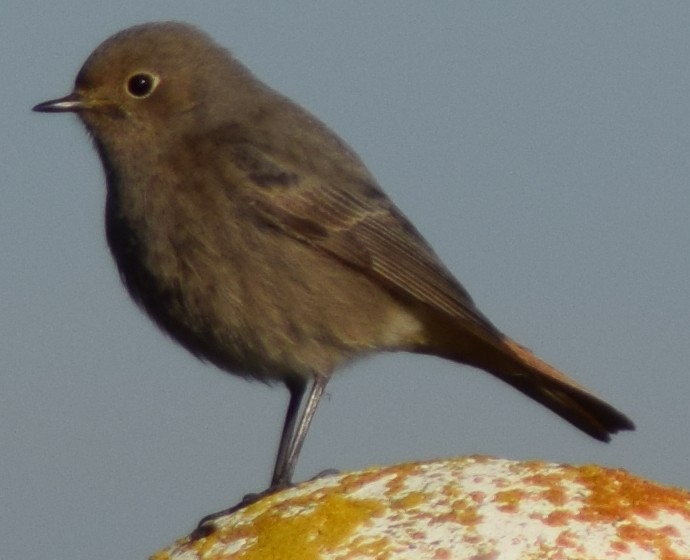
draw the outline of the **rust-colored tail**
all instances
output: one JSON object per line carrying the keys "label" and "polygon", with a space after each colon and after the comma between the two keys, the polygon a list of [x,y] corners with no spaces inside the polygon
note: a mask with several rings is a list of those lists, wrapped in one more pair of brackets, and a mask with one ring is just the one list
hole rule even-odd
{"label": "rust-colored tail", "polygon": [[540,359],[527,349],[507,337],[504,341],[510,352],[516,356],[521,366],[514,371],[488,371],[545,406],[578,428],[596,439],[606,442],[610,440],[610,435],[623,430],[632,430],[636,427],[629,418],[615,408],[592,394],[561,372]]}
{"label": "rust-colored tail", "polygon": [[458,332],[456,325],[429,322],[434,328],[426,344],[422,345],[416,351],[437,355],[461,363],[479,368],[506,382],[531,398],[545,406],[582,431],[601,441],[608,442],[611,435],[624,430],[632,430],[636,427],[628,417],[581,386],[564,374],[536,356],[529,350],[496,330],[476,329],[473,333],[466,329]]}

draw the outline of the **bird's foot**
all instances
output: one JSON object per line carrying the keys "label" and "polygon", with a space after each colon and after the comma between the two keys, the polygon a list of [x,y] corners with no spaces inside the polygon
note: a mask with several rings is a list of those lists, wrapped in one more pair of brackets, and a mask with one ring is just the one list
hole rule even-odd
{"label": "bird's foot", "polygon": [[[207,515],[200,520],[197,526],[190,535],[190,539],[194,541],[208,536],[216,530],[216,525],[212,522],[217,519],[234,513],[272,494],[293,486],[291,482],[279,482],[272,485],[262,492],[246,494],[238,503],[226,509]],[[325,469],[309,479],[310,481],[339,474],[339,471],[335,469]]]}
{"label": "bird's foot", "polygon": [[336,469],[330,468],[322,471],[318,473],[309,479],[307,480],[311,481],[332,476],[336,476],[336,475],[340,474],[340,471]]}
{"label": "bird's foot", "polygon": [[293,485],[288,483],[286,484],[276,484],[259,493],[251,493],[244,495],[240,502],[226,509],[207,515],[200,520],[197,526],[190,535],[190,539],[194,541],[208,536],[216,530],[216,525],[212,522],[217,519],[234,513],[260,500],[265,497],[291,486]]}

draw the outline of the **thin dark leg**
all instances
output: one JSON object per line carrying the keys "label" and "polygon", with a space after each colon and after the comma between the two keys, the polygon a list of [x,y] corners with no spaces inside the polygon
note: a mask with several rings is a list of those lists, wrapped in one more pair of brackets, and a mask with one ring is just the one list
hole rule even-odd
{"label": "thin dark leg", "polygon": [[304,380],[300,379],[296,379],[284,382],[290,393],[290,398],[284,421],[282,432],[270,487],[272,489],[277,489],[283,484],[289,484],[291,481],[291,477],[285,477],[285,473],[293,436],[301,402],[306,389],[306,384]]}
{"label": "thin dark leg", "polygon": [[299,379],[284,383],[290,392],[290,397],[280,440],[271,486],[266,490],[258,494],[247,494],[240,503],[232,507],[204,517],[190,536],[193,541],[208,536],[216,529],[209,522],[243,508],[265,496],[290,485],[299,454],[322,395],[328,381],[328,377],[317,377],[314,381],[306,404],[298,422],[297,417],[307,384]]}
{"label": "thin dark leg", "polygon": [[272,486],[281,487],[289,485],[292,479],[298,458],[310,425],[328,381],[328,377],[324,377],[318,376],[314,381],[306,405],[298,423],[287,454],[284,465],[279,473],[274,474],[274,478]]}
{"label": "thin dark leg", "polygon": [[[286,413],[273,475],[271,485],[267,490],[259,493],[245,495],[239,503],[227,509],[205,516],[199,523],[196,529],[191,533],[190,537],[193,541],[204,537],[213,532],[214,528],[208,523],[219,517],[225,516],[245,507],[263,497],[289,485],[294,471],[295,462],[300,449],[294,450],[294,433],[301,402],[306,389],[306,382],[301,379],[291,379],[285,383],[291,395]],[[316,403],[312,404],[314,397],[315,389],[312,388],[307,406],[300,420],[298,434],[302,432],[299,445],[300,448],[310,422],[323,389],[319,391]],[[308,418],[304,419],[311,403],[312,410]]]}

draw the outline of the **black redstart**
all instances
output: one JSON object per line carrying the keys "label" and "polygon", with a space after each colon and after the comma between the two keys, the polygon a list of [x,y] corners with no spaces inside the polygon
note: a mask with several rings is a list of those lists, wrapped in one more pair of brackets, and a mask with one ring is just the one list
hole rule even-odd
{"label": "black redstart", "polygon": [[[307,431],[328,380],[336,369],[363,355],[383,351],[405,351],[434,355],[480,368],[510,384],[594,438],[608,442],[610,434],[635,428],[627,417],[500,332],[481,312],[411,223],[387,197],[355,153],[315,117],[257,80],[245,67],[198,29],[183,23],[152,23],[129,28],[104,41],[90,56],[78,74],[72,94],[36,105],[36,112],[76,112],[92,136],[107,176],[106,237],[127,291],[158,325],[196,356],[238,376],[286,384],[290,397],[270,489],[289,485]],[[313,384],[300,416],[301,402],[309,381]]]}

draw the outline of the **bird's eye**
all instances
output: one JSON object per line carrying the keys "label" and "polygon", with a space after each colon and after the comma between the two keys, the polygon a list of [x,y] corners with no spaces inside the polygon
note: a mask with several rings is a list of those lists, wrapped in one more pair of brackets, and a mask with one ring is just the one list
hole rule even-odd
{"label": "bird's eye", "polygon": [[141,99],[149,96],[155,89],[159,81],[158,77],[149,73],[139,72],[130,76],[127,80],[126,85],[126,90],[130,96]]}

